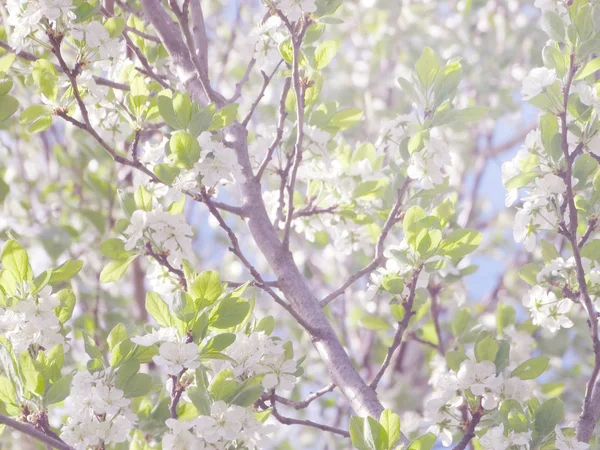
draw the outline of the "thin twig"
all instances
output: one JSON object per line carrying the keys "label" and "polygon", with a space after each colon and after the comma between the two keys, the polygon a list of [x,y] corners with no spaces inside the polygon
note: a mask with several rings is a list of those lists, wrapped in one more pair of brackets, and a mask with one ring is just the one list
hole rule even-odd
{"label": "thin twig", "polygon": [[288,93],[291,87],[291,78],[287,77],[284,84],[279,104],[279,118],[275,137],[272,142],[263,161],[262,162],[255,176],[257,180],[260,180],[270,161],[275,150],[281,141],[283,134],[286,119],[288,115],[285,104]]}
{"label": "thin twig", "polygon": [[299,425],[318,429],[336,434],[347,438],[351,435],[345,430],[322,424],[317,423],[310,420],[305,420],[289,418],[284,416],[279,413],[276,407],[276,400],[271,396],[271,406],[272,408],[271,413],[274,418],[279,422],[285,425]]}
{"label": "thin twig", "polygon": [[273,397],[276,401],[290,407],[296,408],[294,409],[298,410],[303,409],[309,406],[312,402],[328,393],[333,391],[336,387],[336,384],[332,383],[323,388],[314,392],[310,394],[302,401],[294,401],[274,394]]}
{"label": "thin twig", "polygon": [[[261,100],[264,96],[266,89],[279,69],[279,67],[283,61],[281,58],[280,60],[271,74],[267,76],[265,72],[261,71],[263,78],[263,84],[261,89],[257,97],[253,103],[248,113],[244,119],[243,118],[242,124],[245,128],[251,120],[253,114]],[[241,94],[241,87],[240,89],[240,96]]]}
{"label": "thin twig", "polygon": [[386,356],[379,370],[369,385],[371,388],[376,389],[381,379],[385,373],[389,365],[396,350],[402,341],[403,336],[408,326],[410,320],[414,313],[412,310],[415,296],[417,283],[419,275],[424,265],[420,265],[414,269],[409,286],[409,295],[405,302],[403,302],[404,312],[404,316],[401,322],[399,322],[392,344],[388,349]]}
{"label": "thin twig", "polygon": [[320,301],[321,306],[325,306],[344,293],[346,289],[356,281],[364,276],[369,275],[383,263],[384,257],[383,253],[385,240],[392,227],[400,220],[399,214],[402,203],[402,199],[410,183],[410,178],[407,178],[400,189],[397,192],[396,200],[384,225],[376,245],[375,255],[372,261],[366,266],[347,279],[342,286],[328,295]]}

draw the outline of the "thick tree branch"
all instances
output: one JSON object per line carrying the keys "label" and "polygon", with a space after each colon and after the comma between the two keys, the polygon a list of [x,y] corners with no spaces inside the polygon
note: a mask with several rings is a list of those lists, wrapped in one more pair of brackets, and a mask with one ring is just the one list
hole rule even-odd
{"label": "thick tree branch", "polygon": [[0,415],[0,423],[19,431],[53,448],[60,450],[74,450],[73,448],[62,441],[54,438],[38,430],[31,425],[20,422],[12,419],[3,415]]}

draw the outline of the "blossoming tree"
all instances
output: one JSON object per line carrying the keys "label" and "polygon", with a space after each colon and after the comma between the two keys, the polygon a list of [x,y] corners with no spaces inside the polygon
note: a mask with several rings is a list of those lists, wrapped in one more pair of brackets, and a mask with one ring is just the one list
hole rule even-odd
{"label": "blossoming tree", "polygon": [[[600,440],[594,435],[600,415],[600,338],[598,331],[600,287],[600,106],[600,0],[346,0],[103,0],[7,0],[0,2],[0,240],[0,445],[19,448],[167,450],[300,448],[429,450],[436,445],[460,449],[586,449]],[[495,172],[506,188],[506,203],[498,209],[481,186]],[[496,280],[474,262],[499,259],[506,268]]]}

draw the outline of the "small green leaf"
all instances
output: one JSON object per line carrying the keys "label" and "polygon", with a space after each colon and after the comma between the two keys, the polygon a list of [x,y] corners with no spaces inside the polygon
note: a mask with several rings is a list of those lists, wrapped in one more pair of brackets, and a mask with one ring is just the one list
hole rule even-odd
{"label": "small green leaf", "polygon": [[72,317],[72,316],[76,301],[75,295],[71,289],[63,289],[57,293],[57,297],[60,302],[60,306],[59,306],[54,310],[57,317],[61,323],[64,323]]}
{"label": "small green leaf", "polygon": [[454,258],[461,258],[471,253],[477,249],[482,239],[482,235],[479,231],[470,229],[460,229],[452,232],[443,242],[442,248],[447,256]]}
{"label": "small green leaf", "polygon": [[379,421],[387,434],[388,440],[388,448],[392,449],[399,440],[401,436],[400,424],[400,420],[399,416],[392,411],[386,408],[381,414]]}
{"label": "small green leaf", "polygon": [[210,320],[210,325],[215,328],[222,329],[233,327],[239,324],[244,320],[250,309],[250,305],[248,301],[241,298],[227,297],[220,302],[215,310],[212,314]]}
{"label": "small green leaf", "polygon": [[197,163],[200,157],[201,151],[200,145],[195,137],[186,132],[178,132],[173,134],[169,142],[169,144],[172,154],[175,158],[175,162],[178,167],[189,169],[193,168],[194,164]]}
{"label": "small green leaf", "polygon": [[71,387],[72,375],[65,375],[52,384],[48,390],[45,395],[45,401],[47,405],[50,405],[61,402],[67,398],[70,392]]}
{"label": "small green leaf", "polygon": [[236,119],[238,111],[239,105],[236,103],[231,103],[216,112],[212,119],[209,131],[216,131],[226,127],[232,123]]}
{"label": "small green leaf", "polygon": [[577,74],[575,78],[576,80],[580,80],[588,76],[593,74],[600,69],[600,58],[595,58],[590,61],[582,67],[580,71]]}
{"label": "small green leaf", "polygon": [[62,282],[70,279],[77,275],[83,266],[83,260],[68,260],[57,268],[52,270],[52,273],[50,278],[49,283],[53,283]]}
{"label": "small green leaf", "polygon": [[19,281],[31,281],[33,278],[33,273],[31,268],[26,250],[15,240],[7,240],[3,247],[0,259],[4,268],[12,273],[15,278]]}
{"label": "small green leaf", "polygon": [[325,68],[329,64],[336,54],[339,48],[339,43],[336,41],[330,40],[322,43],[316,48],[314,53],[315,67],[318,70]]}
{"label": "small green leaf", "polygon": [[133,255],[123,260],[110,261],[103,269],[100,275],[100,283],[108,283],[117,281],[122,278],[131,263],[136,259],[137,255]]}
{"label": "small green leaf", "polygon": [[126,23],[124,18],[118,17],[112,17],[107,19],[104,26],[109,33],[109,36],[113,39],[118,37],[122,33],[125,28]]}
{"label": "small green leaf", "polygon": [[448,351],[445,356],[446,362],[449,368],[457,373],[463,361],[468,359],[464,352],[456,351]]}
{"label": "small green leaf", "polygon": [[511,376],[513,377],[517,377],[523,380],[535,379],[547,370],[549,366],[549,358],[546,356],[541,356],[539,357],[532,358],[524,362],[512,371]]}
{"label": "small green leaf", "polygon": [[9,95],[5,95],[0,97],[0,122],[1,122],[9,118],[18,110],[19,104],[18,100],[14,97]]}
{"label": "small green leaf", "polygon": [[407,450],[431,450],[437,439],[434,433],[428,433],[416,439],[411,442]]}
{"label": "small green leaf", "polygon": [[440,64],[436,54],[430,47],[426,47],[415,65],[415,70],[420,81],[423,87],[426,89],[432,84],[435,79],[440,68]]}
{"label": "small green leaf", "polygon": [[561,400],[557,398],[548,400],[539,406],[535,413],[534,424],[535,429],[539,434],[540,436],[544,436],[554,430],[555,426],[562,422],[564,414],[564,406]]}
{"label": "small green leaf", "polygon": [[477,362],[488,361],[494,362],[497,353],[499,348],[499,345],[496,339],[489,335],[486,335],[481,339],[476,342],[474,351]]}
{"label": "small green leaf", "polygon": [[145,305],[146,310],[154,319],[158,324],[164,327],[169,327],[173,325],[173,320],[168,306],[161,297],[157,293],[153,292],[148,292],[146,296],[146,300]]}
{"label": "small green leaf", "polygon": [[207,306],[215,302],[222,294],[222,287],[218,273],[214,271],[204,271],[193,280],[189,286],[189,294],[195,299],[202,299],[202,306]]}
{"label": "small green leaf", "polygon": [[331,118],[329,122],[329,127],[333,127],[337,130],[345,130],[350,128],[354,126],[359,123],[362,117],[362,110],[359,108],[349,108],[347,109],[343,109],[335,113]]}
{"label": "small green leaf", "polygon": [[129,378],[125,383],[123,387],[124,396],[128,398],[140,397],[147,394],[151,391],[152,387],[152,379],[150,375],[143,373],[137,373]]}

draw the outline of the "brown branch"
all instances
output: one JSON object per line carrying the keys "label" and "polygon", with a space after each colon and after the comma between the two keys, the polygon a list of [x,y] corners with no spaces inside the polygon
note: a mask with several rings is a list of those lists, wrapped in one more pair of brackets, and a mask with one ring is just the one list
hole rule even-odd
{"label": "brown branch", "polygon": [[[299,425],[319,429],[323,431],[327,431],[347,438],[351,435],[345,430],[322,424],[317,423],[310,420],[303,420],[286,417],[279,413],[276,407],[276,400],[271,396],[271,405],[272,409],[271,413],[274,418],[279,422],[285,425]],[[265,407],[264,402],[261,402]]]}
{"label": "brown branch", "polygon": [[325,214],[330,214],[335,213],[339,205],[335,205],[325,208],[319,208],[310,204],[305,207],[294,212],[294,218],[304,217],[308,217],[316,215]]}
{"label": "brown branch", "polygon": [[478,424],[483,416],[483,412],[480,406],[476,411],[472,412],[472,416],[470,421],[468,423],[462,438],[458,443],[452,450],[464,450],[471,441],[476,435],[475,433],[475,429]]}
{"label": "brown branch", "polygon": [[255,176],[259,182],[262,177],[263,173],[266,169],[270,161],[275,150],[281,141],[285,124],[285,121],[288,115],[285,104],[288,93],[291,86],[291,78],[287,77],[284,84],[279,104],[279,118],[275,137],[272,142],[263,161],[262,162]]}
{"label": "brown branch", "polygon": [[124,30],[126,32],[135,34],[147,40],[157,43],[161,43],[160,39],[156,36],[149,34],[132,27],[128,26],[126,26]]}
{"label": "brown branch", "polygon": [[409,286],[409,294],[407,299],[403,303],[405,313],[402,321],[398,323],[398,327],[394,336],[392,344],[388,349],[386,356],[379,370],[369,385],[372,389],[376,389],[381,379],[385,373],[389,365],[396,350],[402,341],[403,336],[408,326],[410,320],[414,314],[412,310],[416,291],[416,287],[419,275],[424,265],[420,265],[414,269]]}
{"label": "brown branch", "polygon": [[[265,72],[261,71],[263,78],[263,85],[245,118],[243,119],[242,124],[246,128],[251,119],[257,107],[261,100],[264,96],[266,89],[279,69],[279,67],[283,61],[281,58],[275,68],[268,77]],[[240,88],[240,96],[241,94],[241,86]]]}
{"label": "brown branch", "polygon": [[62,441],[48,435],[43,432],[38,430],[31,425],[20,422],[0,414],[0,424],[3,424],[31,437],[53,448],[60,450],[74,450],[72,447]]}
{"label": "brown branch", "polygon": [[284,227],[284,232],[282,245],[285,250],[289,250],[289,242],[294,209],[293,200],[296,183],[297,173],[302,161],[302,148],[304,136],[305,104],[305,100],[304,96],[306,87],[302,82],[299,68],[300,62],[300,48],[309,23],[309,21],[303,21],[300,31],[296,34],[292,34],[292,50],[293,55],[292,72],[292,84],[296,98],[296,110],[297,120],[296,129],[297,133],[294,148],[293,165],[287,187],[288,204],[287,215]]}
{"label": "brown branch", "polygon": [[273,290],[264,280],[260,274],[244,255],[239,244],[237,236],[224,220],[217,208],[213,204],[205,189],[202,189],[201,195],[210,212],[225,232],[230,240],[231,246],[229,249],[242,263],[256,281],[256,286],[260,288],[270,295],[275,301],[287,311],[307,330],[311,330],[312,326],[295,311],[292,306],[276,294]]}
{"label": "brown branch", "polygon": [[146,254],[153,257],[158,263],[164,267],[170,272],[179,278],[179,282],[185,291],[187,291],[187,282],[183,270],[174,267],[169,263],[168,258],[166,254],[158,253],[153,249],[150,242],[146,242],[145,246]]}
{"label": "brown branch", "polygon": [[295,401],[273,394],[272,398],[278,402],[287,406],[295,408],[297,410],[303,409],[309,406],[312,402],[328,393],[333,391],[337,387],[333,382],[325,387],[310,394],[302,401]]}
{"label": "brown branch", "polygon": [[410,178],[406,178],[402,186],[397,192],[396,200],[384,225],[381,233],[377,241],[375,255],[372,261],[366,266],[347,279],[342,286],[328,295],[320,301],[321,306],[325,306],[344,293],[346,289],[356,281],[364,276],[369,275],[383,263],[384,257],[383,253],[385,240],[392,228],[400,219],[399,214],[402,203],[402,199],[410,183]]}
{"label": "brown branch", "polygon": [[579,240],[577,244],[577,247],[581,249],[585,244],[591,235],[595,230],[598,219],[597,218],[593,218],[589,220],[588,226],[585,232]]}
{"label": "brown branch", "polygon": [[[17,52],[4,41],[0,40],[0,47],[24,60],[32,62],[37,61],[39,58],[35,55],[31,53],[23,51]],[[96,84],[105,86],[124,91],[128,91],[131,89],[128,85],[116,82],[94,75],[93,74],[93,78]],[[59,66],[55,65],[56,69],[61,72],[64,70]]]}

